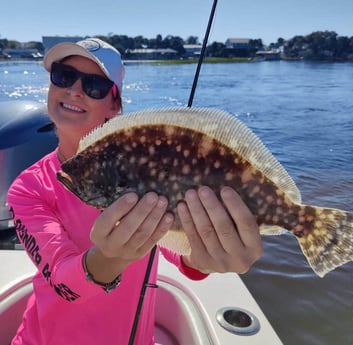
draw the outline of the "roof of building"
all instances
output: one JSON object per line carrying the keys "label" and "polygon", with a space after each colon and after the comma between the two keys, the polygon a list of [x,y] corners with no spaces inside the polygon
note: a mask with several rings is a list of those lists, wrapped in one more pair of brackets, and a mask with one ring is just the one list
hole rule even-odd
{"label": "roof of building", "polygon": [[155,49],[146,48],[142,49],[136,49],[128,50],[129,53],[141,54],[154,53],[177,53],[177,51],[173,49],[168,48],[164,49]]}
{"label": "roof of building", "polygon": [[229,38],[228,37],[227,42],[232,43],[249,43],[250,41],[250,39],[248,38]]}

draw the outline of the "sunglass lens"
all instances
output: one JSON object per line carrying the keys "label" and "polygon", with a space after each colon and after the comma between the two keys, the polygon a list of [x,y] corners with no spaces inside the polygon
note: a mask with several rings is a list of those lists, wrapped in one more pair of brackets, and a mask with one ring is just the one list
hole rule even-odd
{"label": "sunglass lens", "polygon": [[79,77],[76,71],[72,69],[66,68],[65,66],[58,64],[53,64],[51,72],[51,80],[53,84],[59,87],[65,88],[67,87],[71,87],[76,81]]}
{"label": "sunglass lens", "polygon": [[88,76],[82,78],[82,86],[85,93],[90,97],[96,99],[101,99],[107,96],[113,85],[113,83],[109,80],[102,77],[96,76]]}

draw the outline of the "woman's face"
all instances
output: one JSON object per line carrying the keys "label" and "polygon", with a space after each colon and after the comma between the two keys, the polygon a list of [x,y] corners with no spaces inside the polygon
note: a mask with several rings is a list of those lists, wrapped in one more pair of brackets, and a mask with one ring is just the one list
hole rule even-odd
{"label": "woman's face", "polygon": [[[110,119],[120,111],[119,106],[119,102],[115,101],[110,91],[104,99],[93,99],[86,95],[82,88],[81,79],[78,79],[70,88],[61,88],[50,83],[48,95],[48,112],[56,127],[59,140],[68,139],[77,141],[86,134],[96,127],[104,123],[106,118]],[[106,77],[96,63],[86,58],[79,56],[70,56],[62,62],[67,65],[71,66],[81,72],[100,75]]]}

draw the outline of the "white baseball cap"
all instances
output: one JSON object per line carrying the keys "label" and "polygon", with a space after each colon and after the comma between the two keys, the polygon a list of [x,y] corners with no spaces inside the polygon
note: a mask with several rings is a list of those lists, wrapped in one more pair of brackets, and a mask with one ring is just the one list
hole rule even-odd
{"label": "white baseball cap", "polygon": [[97,64],[108,78],[116,84],[121,95],[122,91],[123,82],[125,75],[125,69],[119,51],[109,44],[97,38],[89,38],[76,42],[66,42],[60,43],[49,49],[45,56],[43,62],[45,68],[49,73],[53,62],[57,62],[71,55],[77,55],[88,58]]}

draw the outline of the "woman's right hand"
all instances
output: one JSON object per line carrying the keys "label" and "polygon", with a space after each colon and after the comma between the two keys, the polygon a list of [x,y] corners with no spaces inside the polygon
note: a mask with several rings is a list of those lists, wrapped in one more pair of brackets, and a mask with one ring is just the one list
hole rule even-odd
{"label": "woman's right hand", "polygon": [[152,248],[162,238],[172,225],[174,220],[174,216],[166,211],[168,204],[167,198],[163,196],[159,196],[153,192],[149,192],[139,200],[135,193],[128,193],[117,200],[100,214],[93,225],[90,236],[94,246],[88,251],[86,259],[86,264],[89,271],[97,281],[104,282],[110,282],[132,262],[144,257]]}

